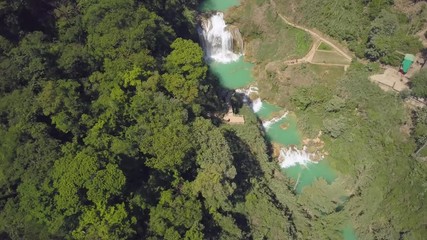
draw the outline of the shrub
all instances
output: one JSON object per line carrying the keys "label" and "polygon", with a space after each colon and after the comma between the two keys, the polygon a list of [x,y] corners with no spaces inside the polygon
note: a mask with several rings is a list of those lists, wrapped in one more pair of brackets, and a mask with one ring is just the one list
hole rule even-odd
{"label": "shrub", "polygon": [[412,93],[414,96],[422,98],[426,98],[427,96],[427,69],[424,69],[422,70],[416,74],[414,76],[412,79]]}
{"label": "shrub", "polygon": [[332,118],[326,119],[323,121],[324,131],[332,137],[335,138],[337,138],[345,131],[346,127],[346,119],[343,117],[341,116],[337,118]]}

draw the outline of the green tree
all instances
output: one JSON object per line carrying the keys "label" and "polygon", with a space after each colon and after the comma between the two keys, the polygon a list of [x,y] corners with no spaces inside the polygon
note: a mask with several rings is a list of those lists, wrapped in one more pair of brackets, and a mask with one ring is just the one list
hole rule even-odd
{"label": "green tree", "polygon": [[[203,239],[202,227],[201,223],[202,217],[201,203],[194,197],[189,196],[184,193],[175,193],[170,190],[162,191],[159,202],[156,206],[150,210],[150,216],[149,227],[156,237],[157,236],[166,239]],[[184,184],[184,190],[186,187]]]}
{"label": "green tree", "polygon": [[392,37],[394,33],[398,31],[399,23],[396,15],[393,14],[388,11],[384,10],[380,12],[380,14],[371,24],[371,28],[368,42],[367,44],[366,57],[371,60],[376,60],[389,54],[397,47],[392,45],[396,42]]}
{"label": "green tree", "polygon": [[0,90],[8,92],[16,88],[24,86],[29,83],[36,84],[50,76],[54,72],[55,68],[52,62],[55,59],[49,48],[49,44],[46,40],[46,36],[41,32],[33,32],[28,34],[20,41],[18,46],[6,53],[7,58],[4,58],[1,62],[0,67],[3,74],[0,77]]}
{"label": "green tree", "polygon": [[123,173],[116,164],[108,163],[105,168],[98,171],[96,173],[92,178],[92,179],[87,185],[87,198],[93,202],[97,204],[106,204],[111,196],[117,196],[121,194],[122,188],[125,184],[126,179]]}
{"label": "green tree", "polygon": [[291,239],[295,236],[292,235],[292,227],[286,216],[285,217],[286,211],[279,208],[273,204],[271,199],[264,196],[269,196],[257,185],[251,192],[246,195],[245,200],[245,209],[248,214],[249,220],[253,233],[253,237],[257,239],[282,239],[284,238]]}
{"label": "green tree", "polygon": [[424,98],[426,98],[427,96],[427,71],[426,69],[422,69],[422,70],[414,75],[411,80],[412,84],[412,94],[417,97]]}
{"label": "green tree", "polygon": [[72,232],[72,236],[77,239],[100,239],[105,240],[112,239],[128,239],[132,237],[135,232],[132,228],[132,226],[137,220],[133,217],[129,218],[127,210],[123,203],[110,206],[101,203],[94,206],[86,207],[83,208],[83,212],[79,220],[79,226]]}
{"label": "green tree", "polygon": [[194,138],[198,139],[197,153],[196,162],[198,166],[197,176],[192,183],[192,190],[195,195],[201,194],[204,199],[206,207],[217,225],[221,226],[222,231],[221,235],[225,238],[242,238],[242,232],[237,225],[234,218],[226,213],[222,213],[222,211],[232,211],[233,204],[230,198],[235,191],[237,187],[234,181],[237,173],[236,169],[233,164],[233,156],[225,138],[219,129],[215,128],[210,121],[198,118],[194,123]]}
{"label": "green tree", "polygon": [[345,99],[342,98],[337,96],[334,96],[333,98],[326,103],[325,110],[328,112],[337,112],[343,108],[345,107]]}
{"label": "green tree", "polygon": [[58,5],[54,11],[54,14],[56,18],[56,27],[58,32],[59,38],[61,43],[67,44],[72,43],[84,43],[85,37],[84,26],[82,23],[82,16],[76,3],[77,2],[65,1]]}
{"label": "green tree", "polygon": [[329,134],[334,138],[336,138],[340,136],[346,129],[346,120],[344,117],[340,116],[339,117],[331,118],[324,119],[323,124],[325,132]]}
{"label": "green tree", "polygon": [[189,103],[198,97],[201,82],[205,79],[207,70],[203,60],[203,52],[199,45],[189,40],[178,38],[172,43],[171,47],[173,50],[167,57],[164,66],[167,72],[163,76],[165,88],[177,98],[185,102]]}
{"label": "green tree", "polygon": [[42,92],[39,95],[37,99],[39,104],[42,109],[44,115],[51,117],[52,123],[56,125],[56,128],[65,133],[72,131],[75,133],[79,131],[76,129],[82,110],[82,104],[80,104],[81,100],[79,93],[80,84],[78,82],[70,80],[60,80],[56,81],[49,81],[44,83]]}
{"label": "green tree", "polygon": [[141,51],[143,49],[148,49],[152,51],[164,51],[170,43],[174,34],[171,28],[167,26],[161,18],[155,14],[149,11],[142,5],[138,5],[132,0],[119,0],[95,1],[79,1],[79,5],[82,10],[82,21],[88,34],[87,39],[87,45],[90,52],[97,62],[101,62],[106,58],[114,59],[120,56],[127,57],[133,53]]}
{"label": "green tree", "polygon": [[132,99],[129,111],[130,116],[134,119],[135,124],[129,127],[126,133],[129,139],[139,147],[139,151],[147,157],[146,165],[159,170],[177,172],[188,168],[191,163],[187,157],[193,147],[192,138],[188,124],[188,113],[180,102],[173,99],[169,99],[164,95],[160,93],[151,93],[141,89]]}
{"label": "green tree", "polygon": [[[186,40],[170,45],[176,36],[171,27],[178,29],[195,22],[196,1],[165,1],[158,4],[132,0],[37,2],[12,0],[5,2],[0,0],[0,18],[4,24],[0,27],[0,99],[0,237],[16,239],[28,238],[45,239],[53,238],[100,239],[125,239],[166,235],[148,228],[150,215],[169,226],[169,220],[177,224],[170,228],[177,230],[183,239],[202,239],[204,227],[202,223],[203,202],[195,192],[187,190],[185,194],[180,191],[181,183],[194,179],[197,171],[195,145],[191,121],[205,109],[199,104],[192,104],[203,89],[207,69],[202,60],[203,53],[196,43]],[[171,99],[171,92],[165,87],[162,73],[177,74],[188,93]],[[176,198],[157,204],[162,192],[173,187]],[[168,16],[176,22],[167,22],[152,9],[180,13]],[[173,213],[171,220],[159,213]],[[185,221],[178,222],[185,214],[191,214]],[[180,59],[181,55],[195,59]],[[170,84],[169,88],[178,88],[178,85]]]}
{"label": "green tree", "polygon": [[[207,202],[211,212],[215,212],[217,208],[227,209],[231,209],[231,203],[228,198],[234,191],[236,187],[233,180],[236,175],[236,169],[233,165],[233,157],[224,137],[221,132],[217,129],[209,122],[205,120],[198,119],[194,122],[196,131],[194,137],[198,139],[198,151],[196,161],[199,166],[198,173],[193,185],[195,192],[200,192]],[[204,134],[208,132],[211,134]]]}
{"label": "green tree", "polygon": [[78,153],[74,156],[71,154],[67,155],[55,162],[52,172],[53,187],[56,189],[57,193],[54,198],[56,208],[62,212],[66,216],[72,216],[82,211],[83,203],[87,196],[83,192],[87,185],[91,184],[92,179],[95,175],[99,166],[98,159],[91,150],[88,149]]}

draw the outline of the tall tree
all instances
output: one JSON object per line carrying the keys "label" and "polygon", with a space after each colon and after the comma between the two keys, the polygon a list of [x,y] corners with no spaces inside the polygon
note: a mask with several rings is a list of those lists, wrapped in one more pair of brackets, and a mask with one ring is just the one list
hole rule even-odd
{"label": "tall tree", "polygon": [[178,38],[172,43],[171,47],[173,50],[166,58],[164,66],[167,72],[163,76],[165,88],[177,98],[185,102],[189,103],[195,100],[199,94],[199,89],[202,81],[206,76],[207,68],[204,63],[203,58],[203,52],[199,45],[189,40]]}

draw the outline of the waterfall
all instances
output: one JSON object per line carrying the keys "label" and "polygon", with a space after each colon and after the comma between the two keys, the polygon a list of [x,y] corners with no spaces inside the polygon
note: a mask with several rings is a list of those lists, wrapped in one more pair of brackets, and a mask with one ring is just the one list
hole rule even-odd
{"label": "waterfall", "polygon": [[268,121],[266,121],[263,123],[263,127],[266,129],[270,128],[271,126],[272,125],[277,122],[278,122],[283,119],[287,116],[288,112],[285,112],[282,116],[278,117],[276,117]]}
{"label": "waterfall", "polygon": [[263,104],[260,98],[259,97],[253,100],[251,100],[250,95],[253,94],[258,95],[258,88],[253,86],[248,87],[250,88],[244,89],[236,89],[236,92],[239,93],[244,94],[243,101],[244,102],[250,105],[252,109],[255,113],[261,110]]}
{"label": "waterfall", "polygon": [[262,102],[260,98],[258,98],[252,101],[252,108],[255,113],[261,110],[262,106]]}
{"label": "waterfall", "polygon": [[247,96],[248,96],[253,93],[258,94],[259,89],[257,88],[259,87],[251,86],[248,88],[246,88],[236,89],[236,92],[241,93],[242,93]]}
{"label": "waterfall", "polygon": [[311,160],[314,156],[314,154],[309,153],[306,151],[306,147],[304,145],[303,149],[299,150],[291,147],[292,148],[282,148],[280,151],[279,159],[281,168],[286,168],[294,166],[298,164],[302,165],[306,165],[309,163],[318,163],[316,162]]}
{"label": "waterfall", "polygon": [[[236,27],[228,27],[225,22],[223,17],[223,13],[218,12],[211,15],[210,18],[202,18],[200,22],[201,28],[198,29],[201,41],[204,48],[207,59],[223,63],[228,63],[233,61],[237,61],[241,55],[241,51],[243,51],[243,44],[242,40],[240,33]],[[239,43],[236,47],[239,51],[238,53],[234,53],[235,47],[233,47],[235,40]]]}

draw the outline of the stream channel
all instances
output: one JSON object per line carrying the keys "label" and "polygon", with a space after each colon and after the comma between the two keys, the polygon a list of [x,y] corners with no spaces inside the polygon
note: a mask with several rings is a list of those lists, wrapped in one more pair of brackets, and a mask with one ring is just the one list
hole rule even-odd
{"label": "stream channel", "polygon": [[[323,178],[330,184],[336,179],[337,173],[329,165],[326,159],[323,159],[317,163],[310,161],[307,153],[303,150],[301,134],[298,129],[296,118],[293,114],[287,114],[286,109],[261,100],[261,99],[252,100],[252,108],[257,115],[263,122],[264,127],[266,131],[267,140],[274,144],[278,144],[285,147],[296,146],[299,151],[286,150],[282,151],[286,160],[287,164],[281,164],[283,173],[297,182],[295,190],[297,194],[301,193],[305,187],[310,185],[319,178]],[[228,89],[233,89],[237,92],[245,93],[248,96],[253,93],[257,93],[257,88],[250,85],[256,82],[252,74],[253,64],[244,61],[243,54],[237,54],[233,55],[233,40],[218,40],[218,35],[224,34],[225,28],[225,23],[222,18],[222,13],[216,13],[217,17],[215,20],[211,18],[208,28],[210,27],[214,33],[208,33],[199,29],[200,36],[206,41],[219,41],[216,43],[212,43],[209,47],[203,46],[207,55],[216,55],[208,61],[210,69],[219,79],[221,86]],[[205,0],[199,7],[200,12],[220,11],[224,12],[232,6],[236,6],[240,4],[240,0]],[[343,229],[343,239],[348,240],[353,240],[357,239],[354,231],[350,225]],[[227,44],[231,44],[231,52],[225,49]],[[211,49],[220,44],[219,51]]]}

